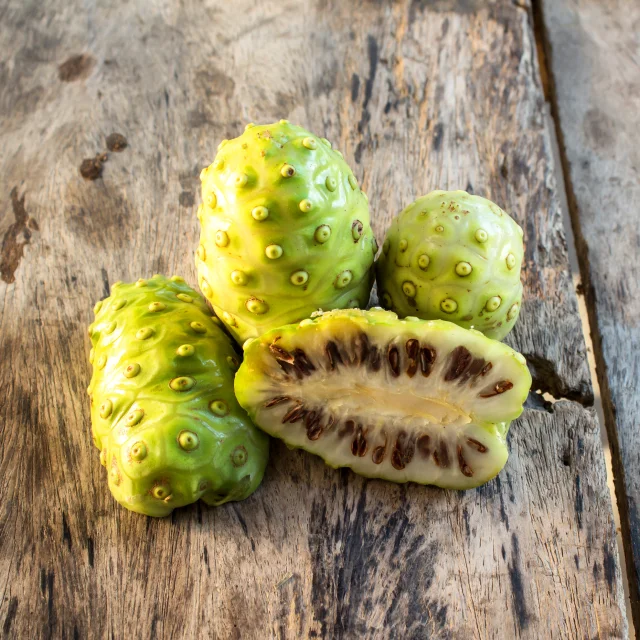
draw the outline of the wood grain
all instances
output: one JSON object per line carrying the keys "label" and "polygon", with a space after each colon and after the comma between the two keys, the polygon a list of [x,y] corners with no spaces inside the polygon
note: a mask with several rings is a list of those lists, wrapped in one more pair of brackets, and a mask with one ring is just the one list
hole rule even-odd
{"label": "wood grain", "polygon": [[640,110],[640,4],[632,0],[608,0],[597,3],[579,0],[544,1],[543,6],[550,66],[563,148],[569,195],[586,298],[590,312],[599,381],[617,480],[616,491],[621,514],[631,588],[631,603],[636,629],[640,629],[640,414],[640,362],[638,355],[640,340],[640,274],[638,216],[640,197],[640,151],[638,147],[638,114]]}
{"label": "wood grain", "polygon": [[[158,2],[156,11],[143,1],[9,1],[0,10],[0,109],[11,116],[0,120],[0,236],[5,237],[0,295],[0,430],[0,617],[5,635],[14,637],[413,638],[626,638],[620,571],[597,423],[587,404],[592,394],[575,297],[572,290],[529,14],[509,1],[318,2]],[[370,197],[375,231],[380,241],[392,216],[417,196],[436,188],[464,188],[496,200],[524,225],[526,245],[525,286],[528,293],[520,322],[508,341],[530,357],[538,388],[569,398],[547,408],[534,393],[526,413],[511,427],[511,460],[495,482],[465,493],[371,481],[325,467],[320,460],[274,443],[264,485],[247,501],[214,509],[195,504],[160,522],[127,512],[112,501],[89,432],[87,337],[93,302],[107,293],[110,282],[176,270],[195,283],[192,254],[197,242],[198,175],[222,138],[238,135],[246,121],[264,122],[286,117],[328,137],[343,151]],[[86,181],[78,174],[81,161],[105,150],[107,135],[124,134],[129,146],[108,156],[99,179]]]}

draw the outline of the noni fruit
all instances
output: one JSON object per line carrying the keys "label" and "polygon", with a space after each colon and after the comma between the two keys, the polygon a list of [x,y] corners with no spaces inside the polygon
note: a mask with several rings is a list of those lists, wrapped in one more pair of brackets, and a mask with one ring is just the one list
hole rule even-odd
{"label": "noni fruit", "polygon": [[235,398],[232,381],[240,363],[230,339],[212,316],[204,300],[179,277],[157,276],[131,284],[115,283],[109,297],[97,303],[94,310],[97,317],[88,329],[93,347],[90,352],[93,374],[89,390],[94,441],[100,452],[100,461],[107,468],[109,488],[118,502],[127,508],[151,516],[165,516],[175,508],[203,499],[208,504],[215,505],[248,497],[260,484],[268,457],[268,439],[252,423]]}
{"label": "noni fruit", "polygon": [[368,301],[373,280],[373,262],[377,247],[370,225],[367,198],[340,152],[333,149],[328,141],[286,121],[260,126],[249,124],[239,137],[221,143],[215,161],[201,173],[203,202],[198,211],[202,231],[196,257],[200,289],[239,343],[269,329],[305,318],[316,310],[365,306]]}
{"label": "noni fruit", "polygon": [[425,319],[445,319],[466,328],[473,328],[494,339],[502,340],[513,327],[520,312],[523,291],[520,275],[524,252],[522,228],[501,208],[489,200],[461,191],[434,191],[418,199],[399,214],[392,222],[376,265],[378,291],[381,305],[396,312],[400,317],[412,315]]}
{"label": "noni fruit", "polygon": [[488,481],[502,469],[508,457],[506,438],[509,423],[520,415],[532,381],[523,356],[506,345],[443,320],[424,321],[414,317],[401,320],[391,311],[334,310],[266,333],[248,343],[235,383],[237,398],[258,426],[293,447],[299,447],[322,457],[331,467],[349,467],[361,475],[401,482],[409,481],[459,489],[474,487]]}

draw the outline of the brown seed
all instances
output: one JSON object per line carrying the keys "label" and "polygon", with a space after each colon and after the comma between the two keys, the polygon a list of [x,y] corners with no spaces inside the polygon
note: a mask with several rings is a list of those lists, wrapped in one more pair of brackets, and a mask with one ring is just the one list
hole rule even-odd
{"label": "brown seed", "polygon": [[314,441],[320,438],[323,431],[323,427],[320,421],[318,421],[311,426],[307,428],[307,436],[309,440]]}
{"label": "brown seed", "polygon": [[304,376],[303,370],[297,365],[294,355],[274,343],[268,346],[271,353],[272,353],[282,370],[288,375],[296,374],[297,379],[302,379]]}
{"label": "brown seed", "polygon": [[307,376],[311,374],[311,372],[317,370],[313,364],[309,359],[306,354],[302,349],[297,348],[293,352],[294,359],[295,365],[301,372],[303,376]]}
{"label": "brown seed", "polygon": [[384,446],[378,446],[373,450],[372,455],[372,461],[376,464],[380,464],[383,460],[385,455],[386,447]]}
{"label": "brown seed", "polygon": [[475,449],[479,452],[481,453],[485,453],[489,450],[488,449],[485,445],[478,441],[472,438],[467,438],[467,442],[471,447]]}
{"label": "brown seed", "polygon": [[295,406],[286,413],[282,419],[282,425],[288,422],[293,424],[302,418],[306,413],[304,406],[300,404]]}
{"label": "brown seed", "polygon": [[366,362],[369,356],[370,348],[370,342],[366,333],[363,332],[356,335],[353,340],[354,360],[354,364],[358,366]]}
{"label": "brown seed", "polygon": [[394,377],[399,377],[400,373],[400,358],[398,348],[393,344],[389,344],[387,356],[391,371]]}
{"label": "brown seed", "polygon": [[468,368],[460,378],[458,384],[462,385],[468,382],[470,378],[474,377],[474,381],[480,374],[486,363],[485,358],[474,358],[471,364]]}
{"label": "brown seed", "polygon": [[488,362],[484,367],[480,373],[479,375],[482,377],[486,376],[486,375],[492,368],[492,363],[490,362]]}
{"label": "brown seed", "polygon": [[461,471],[466,477],[473,477],[473,471],[466,461],[463,455],[462,451],[462,447],[458,444],[457,450],[458,460]]}
{"label": "brown seed", "polygon": [[417,439],[416,445],[419,452],[423,457],[428,458],[430,454],[430,436],[425,434]]}
{"label": "brown seed", "polygon": [[472,362],[473,357],[469,351],[463,346],[458,346],[452,351],[450,358],[450,363],[449,368],[445,375],[444,380],[448,382],[455,380],[463,374]]}
{"label": "brown seed", "polygon": [[331,414],[330,413],[327,424],[325,425],[324,430],[330,431],[335,425],[336,421],[335,417]]}
{"label": "brown seed", "polygon": [[400,453],[397,449],[393,449],[391,456],[391,463],[394,468],[398,470],[402,470],[405,466]]}
{"label": "brown seed", "polygon": [[353,456],[363,457],[366,453],[368,447],[366,438],[363,431],[361,424],[358,424],[355,437],[352,442],[351,449]]}
{"label": "brown seed", "polygon": [[398,470],[404,469],[412,460],[415,450],[415,444],[411,441],[407,442],[407,435],[405,431],[401,431],[398,435],[396,441],[391,457],[392,466]]}
{"label": "brown seed", "polygon": [[382,364],[380,350],[375,346],[371,347],[368,363],[368,368],[373,371],[376,372],[380,370]]}
{"label": "brown seed", "polygon": [[420,349],[420,365],[422,374],[425,378],[429,376],[433,368],[436,358],[436,350],[433,348],[428,346]]}
{"label": "brown seed", "polygon": [[323,430],[321,422],[322,416],[322,411],[309,411],[304,417],[304,422],[308,437],[310,440],[314,440],[318,439]]}
{"label": "brown seed", "polygon": [[437,466],[444,468],[448,467],[450,463],[448,449],[446,443],[441,441],[438,449],[434,450],[433,454],[434,460]]}
{"label": "brown seed", "polygon": [[352,435],[355,429],[355,422],[352,420],[347,420],[342,428],[338,433],[338,437],[342,438],[346,435]]}
{"label": "brown seed", "polygon": [[329,366],[331,371],[335,370],[338,364],[344,364],[341,355],[335,342],[329,341],[326,346],[325,349],[326,354],[329,361]]}
{"label": "brown seed", "polygon": [[302,370],[295,364],[290,364],[284,361],[277,361],[282,370],[289,376],[295,375],[296,379],[301,380],[304,376]]}
{"label": "brown seed", "polygon": [[313,410],[306,413],[304,421],[305,425],[307,428],[314,425],[316,421],[318,421],[320,416],[319,412]]}
{"label": "brown seed", "polygon": [[286,362],[290,364],[294,363],[295,359],[293,355],[284,349],[275,344],[269,345],[269,350],[274,356],[278,361]]}
{"label": "brown seed", "polygon": [[275,397],[270,400],[266,402],[264,406],[267,408],[278,405],[285,402],[289,402],[291,398],[284,396],[278,396],[280,397]]}
{"label": "brown seed", "polygon": [[503,393],[512,389],[514,385],[511,381],[507,380],[502,380],[498,382],[490,389],[480,393],[479,396],[481,398],[489,398]]}
{"label": "brown seed", "polygon": [[415,339],[411,339],[406,342],[406,351],[408,359],[408,364],[406,372],[409,377],[413,377],[417,371],[418,367],[418,360],[420,348],[420,344],[418,340]]}

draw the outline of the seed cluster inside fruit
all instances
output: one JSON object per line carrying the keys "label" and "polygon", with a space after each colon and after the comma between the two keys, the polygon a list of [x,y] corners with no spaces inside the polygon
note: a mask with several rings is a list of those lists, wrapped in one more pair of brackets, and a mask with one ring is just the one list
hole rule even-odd
{"label": "seed cluster inside fruit", "polygon": [[272,435],[322,456],[331,466],[348,466],[367,476],[403,481],[411,480],[461,488],[484,482],[500,470],[507,456],[504,438],[509,421],[519,415],[531,380],[522,358],[510,348],[446,322],[399,321],[392,312],[337,311],[321,315],[308,324],[280,328],[249,344],[235,386],[239,400],[259,426]]}
{"label": "seed cluster inside fruit", "polygon": [[[312,441],[318,440],[326,432],[337,431],[338,437],[351,440],[350,450],[353,456],[363,457],[370,454],[374,464],[381,464],[388,455],[391,465],[398,470],[404,469],[416,453],[427,461],[431,456],[435,465],[445,467],[453,462],[447,439],[434,444],[432,435],[427,430],[410,435],[405,430],[388,428],[391,438],[385,437],[383,443],[373,447],[368,440],[369,431],[378,432],[368,425],[351,418],[342,419],[340,414],[366,414],[360,402],[348,403],[358,397],[357,385],[362,383],[361,379],[347,376],[354,388],[338,388],[337,381],[345,378],[336,376],[334,384],[320,383],[321,387],[310,392],[306,390],[303,397],[277,396],[266,401],[265,408],[285,405],[287,409],[280,422],[298,425],[305,429],[307,438]],[[310,377],[309,383],[315,386],[314,373],[323,367],[335,373],[339,368],[360,367],[372,374],[387,375],[398,379],[402,374],[412,378],[417,373],[426,378],[430,376],[437,361],[437,352],[432,345],[421,345],[414,337],[405,342],[405,353],[393,342],[380,349],[371,344],[365,332],[356,335],[350,348],[331,340],[324,345],[324,365],[316,366],[303,350],[299,348],[290,353],[274,344],[269,347],[279,365],[287,375],[299,380]],[[446,382],[475,386],[491,369],[492,363],[480,358],[473,358],[465,347],[458,347],[449,355],[444,378]],[[415,415],[420,415],[431,424],[438,422],[450,426],[469,423],[470,419],[458,406],[445,407],[424,396]],[[391,425],[395,420],[394,410],[399,413],[406,404],[404,394],[396,392],[400,402],[389,402],[386,397],[382,405],[376,408],[383,419],[367,421]],[[488,447],[472,438],[467,438],[456,446],[457,461],[463,474],[468,477],[473,477],[473,470],[465,460],[463,446],[469,446],[481,453],[487,453]],[[477,397],[486,398],[510,390],[514,385],[509,381],[500,381],[478,391]],[[384,386],[384,380],[376,381],[369,374],[365,380],[371,389],[379,389]],[[371,402],[375,399],[367,393],[366,399]]]}
{"label": "seed cluster inside fruit", "polygon": [[213,164],[201,173],[203,201],[198,213],[202,229],[196,260],[201,290],[240,343],[269,329],[305,318],[318,309],[344,308],[355,299],[357,305],[366,306],[373,279],[372,266],[377,247],[369,223],[368,203],[350,168],[326,140],[314,136],[303,128],[282,121],[271,125],[251,125],[236,139],[223,142]]}

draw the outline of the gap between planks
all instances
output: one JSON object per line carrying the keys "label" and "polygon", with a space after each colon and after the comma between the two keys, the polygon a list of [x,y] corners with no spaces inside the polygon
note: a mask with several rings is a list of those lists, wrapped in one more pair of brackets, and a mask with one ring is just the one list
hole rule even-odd
{"label": "gap between planks", "polygon": [[[567,171],[567,165],[559,141],[560,126],[553,88],[553,80],[546,53],[548,44],[545,33],[542,9],[540,0],[532,0],[530,18],[535,39],[539,65],[541,85],[544,93],[547,124],[550,135],[557,185],[557,189],[566,237],[571,275],[576,293],[594,395],[594,407],[596,411],[605,461],[608,488],[610,495],[616,533],[616,540],[621,570],[625,601],[625,612],[627,618],[630,638],[637,638],[632,613],[627,563],[621,524],[621,515],[616,492],[616,480],[606,424],[599,381],[596,369],[596,359],[592,336],[597,330],[597,325],[592,328],[584,292],[582,272],[575,241],[574,224],[578,224],[576,217],[571,215],[567,195],[567,187],[571,179]],[[555,398],[544,397],[555,403]]]}

